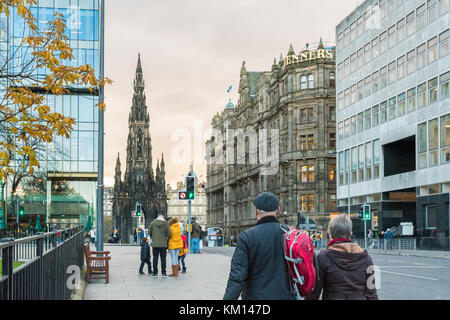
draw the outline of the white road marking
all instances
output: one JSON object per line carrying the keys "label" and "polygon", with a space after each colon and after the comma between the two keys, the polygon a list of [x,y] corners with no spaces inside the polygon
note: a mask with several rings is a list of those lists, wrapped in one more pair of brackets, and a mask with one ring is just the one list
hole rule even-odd
{"label": "white road marking", "polygon": [[450,267],[438,266],[412,266],[408,265],[406,266],[378,266],[381,268],[414,268],[437,269],[450,269]]}
{"label": "white road marking", "polygon": [[399,263],[403,263],[403,261],[395,260],[387,260],[390,262]]}
{"label": "white road marking", "polygon": [[439,279],[433,278],[424,277],[420,276],[413,275],[401,273],[392,272],[381,270],[381,272],[397,275],[405,276],[410,277],[423,279],[435,281],[439,281]]}

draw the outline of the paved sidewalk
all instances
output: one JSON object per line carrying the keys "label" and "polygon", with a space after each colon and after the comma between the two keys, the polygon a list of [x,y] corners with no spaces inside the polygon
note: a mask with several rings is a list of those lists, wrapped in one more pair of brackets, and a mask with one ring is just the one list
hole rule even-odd
{"label": "paved sidewalk", "polygon": [[[185,258],[187,273],[181,274],[176,278],[170,278],[162,279],[160,262],[158,265],[159,277],[155,279],[147,274],[147,265],[144,269],[145,275],[139,275],[138,271],[140,263],[140,246],[109,246],[105,244],[104,251],[111,251],[110,272],[110,283],[106,284],[104,280],[93,280],[86,288],[84,299],[89,300],[211,300],[221,300],[225,291],[231,260],[229,256],[222,254],[218,254],[213,250],[208,253],[208,248],[204,248],[201,254],[189,255]],[[171,273],[171,262],[168,254],[167,259],[167,274]]]}

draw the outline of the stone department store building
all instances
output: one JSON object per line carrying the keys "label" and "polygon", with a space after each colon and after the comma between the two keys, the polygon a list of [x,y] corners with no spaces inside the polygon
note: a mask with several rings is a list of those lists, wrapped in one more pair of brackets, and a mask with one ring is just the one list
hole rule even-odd
{"label": "stone department store building", "polygon": [[[336,164],[335,157],[336,135],[335,80],[335,47],[325,48],[322,39],[316,49],[306,48],[297,54],[291,45],[286,58],[275,59],[270,71],[254,72],[247,72],[244,61],[240,73],[239,100],[236,106],[230,101],[223,112],[215,115],[212,121],[212,128],[221,132],[224,137],[228,129],[242,129],[246,132],[253,130],[259,135],[261,129],[279,129],[279,158],[276,173],[271,175],[260,174],[263,167],[258,160],[256,164],[251,164],[250,158],[261,152],[260,147],[250,148],[250,139],[245,138],[245,153],[239,149],[236,136],[234,144],[235,164],[227,164],[227,146],[226,142],[219,144],[214,136],[206,144],[207,152],[214,160],[209,159],[207,166],[207,205],[208,227],[223,227],[227,242],[231,239],[236,240],[240,232],[255,225],[256,219],[252,201],[259,192],[268,191],[275,193],[280,199],[280,220],[294,226],[298,225],[298,213],[302,212],[304,217],[308,216],[316,222],[321,230],[326,230],[329,219],[329,212],[336,212]],[[266,149],[272,151],[270,142]]]}

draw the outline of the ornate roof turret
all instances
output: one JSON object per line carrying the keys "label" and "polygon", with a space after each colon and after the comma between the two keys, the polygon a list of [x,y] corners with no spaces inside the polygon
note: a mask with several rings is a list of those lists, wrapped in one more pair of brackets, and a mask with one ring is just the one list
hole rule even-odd
{"label": "ornate roof turret", "polygon": [[320,40],[319,44],[318,49],[324,49],[324,46],[322,38],[320,38]]}
{"label": "ornate roof turret", "polygon": [[293,46],[294,45],[290,44],[289,50],[287,55],[289,56],[296,55],[295,50],[294,52]]}
{"label": "ornate roof turret", "polygon": [[225,109],[234,109],[235,107],[233,103],[232,104],[231,99],[229,99],[229,101],[226,106]]}
{"label": "ornate roof turret", "polygon": [[243,61],[241,69],[240,74],[241,77],[246,76],[247,72],[245,65],[245,61]]}

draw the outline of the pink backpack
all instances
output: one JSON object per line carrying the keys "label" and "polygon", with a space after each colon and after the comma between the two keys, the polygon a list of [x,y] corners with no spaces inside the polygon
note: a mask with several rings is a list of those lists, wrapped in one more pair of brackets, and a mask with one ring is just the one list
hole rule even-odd
{"label": "pink backpack", "polygon": [[284,233],[282,241],[283,243],[284,256],[286,261],[291,282],[291,289],[298,299],[299,299],[308,295],[313,291],[316,283],[316,270],[314,266],[314,248],[312,240],[309,236],[294,228],[286,225],[280,225]]}

